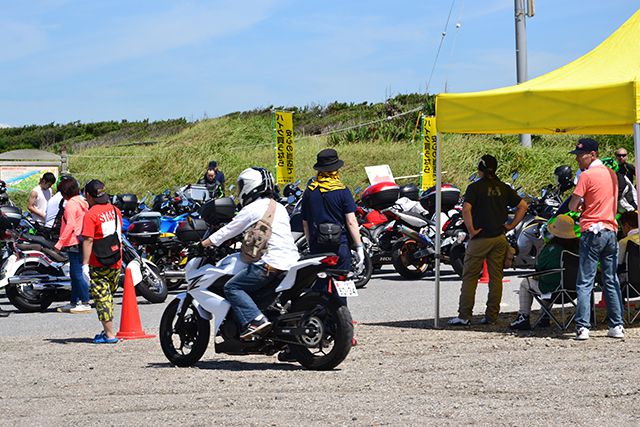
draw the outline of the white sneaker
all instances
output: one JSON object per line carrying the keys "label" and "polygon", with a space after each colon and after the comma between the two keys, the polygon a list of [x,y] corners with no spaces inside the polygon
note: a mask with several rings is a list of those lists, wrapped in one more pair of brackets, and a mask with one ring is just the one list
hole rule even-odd
{"label": "white sneaker", "polygon": [[470,321],[466,319],[463,319],[458,317],[454,317],[448,321],[448,325],[453,326],[468,326],[470,325]]}
{"label": "white sneaker", "polygon": [[71,309],[75,308],[76,306],[76,304],[72,304],[70,303],[63,306],[57,308],[57,311],[63,313],[69,313]]}
{"label": "white sneaker", "polygon": [[90,313],[91,311],[91,306],[87,304],[79,304],[72,308],[68,311],[73,314],[79,314]]}
{"label": "white sneaker", "polygon": [[607,336],[613,338],[624,338],[624,329],[622,325],[616,325],[618,326],[610,327],[608,330]]}
{"label": "white sneaker", "polygon": [[589,338],[589,329],[588,329],[584,327],[577,328],[575,340],[588,340]]}

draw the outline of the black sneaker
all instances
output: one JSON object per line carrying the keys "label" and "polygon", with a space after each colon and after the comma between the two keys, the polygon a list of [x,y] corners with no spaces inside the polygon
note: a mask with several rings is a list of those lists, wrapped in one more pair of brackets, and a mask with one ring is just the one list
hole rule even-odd
{"label": "black sneaker", "polygon": [[530,321],[530,317],[526,315],[519,313],[517,317],[514,321],[510,323],[510,329],[515,330],[530,330],[531,328]]}
{"label": "black sneaker", "polygon": [[272,324],[266,317],[263,317],[259,320],[252,320],[246,327],[244,331],[240,334],[240,339],[245,340],[250,340],[254,335],[267,332],[271,328]]}

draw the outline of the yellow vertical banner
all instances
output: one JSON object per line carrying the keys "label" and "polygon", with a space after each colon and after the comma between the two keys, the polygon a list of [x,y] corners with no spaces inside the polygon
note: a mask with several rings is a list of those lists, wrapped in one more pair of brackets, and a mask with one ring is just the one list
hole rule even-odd
{"label": "yellow vertical banner", "polygon": [[274,140],[275,148],[275,156],[276,176],[277,184],[286,184],[294,181],[294,150],[293,127],[292,112],[274,112],[273,117]]}
{"label": "yellow vertical banner", "polygon": [[422,116],[421,130],[422,136],[422,149],[421,172],[421,188],[423,191],[435,185],[436,177],[436,145],[437,141],[436,118],[433,116]]}

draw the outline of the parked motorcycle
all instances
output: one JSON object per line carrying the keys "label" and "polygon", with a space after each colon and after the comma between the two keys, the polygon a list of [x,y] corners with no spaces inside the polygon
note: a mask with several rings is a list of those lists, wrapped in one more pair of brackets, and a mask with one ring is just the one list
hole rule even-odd
{"label": "parked motorcycle", "polygon": [[[14,217],[11,229],[7,228],[3,238],[6,244],[6,256],[3,261],[0,288],[4,288],[10,302],[21,311],[30,312],[45,310],[55,301],[69,300],[71,288],[68,259],[65,255],[56,251],[53,242],[42,236],[31,235],[26,231],[32,228],[27,220],[17,221]],[[164,302],[167,295],[167,289],[157,267],[151,262],[141,258],[124,235],[122,239],[123,264],[131,268],[136,292],[152,303]],[[0,212],[6,217],[4,208],[0,208]]]}

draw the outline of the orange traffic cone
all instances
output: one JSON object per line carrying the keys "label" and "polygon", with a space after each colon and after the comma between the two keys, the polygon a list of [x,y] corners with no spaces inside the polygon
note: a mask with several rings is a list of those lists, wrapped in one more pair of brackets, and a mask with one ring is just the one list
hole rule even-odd
{"label": "orange traffic cone", "polygon": [[[489,282],[489,278],[486,260],[483,263],[483,268],[482,275],[478,282],[479,283],[488,284]],[[510,280],[506,278],[503,278],[503,283],[509,282]]]}
{"label": "orange traffic cone", "polygon": [[125,273],[124,289],[120,327],[120,329],[116,336],[117,338],[124,339],[131,339],[154,338],[156,335],[147,335],[142,329],[135,290],[131,272],[129,268],[126,268]]}
{"label": "orange traffic cone", "polygon": [[483,268],[482,275],[478,282],[481,283],[485,283],[483,284],[489,283],[489,278],[486,261],[484,261],[483,264]]}

